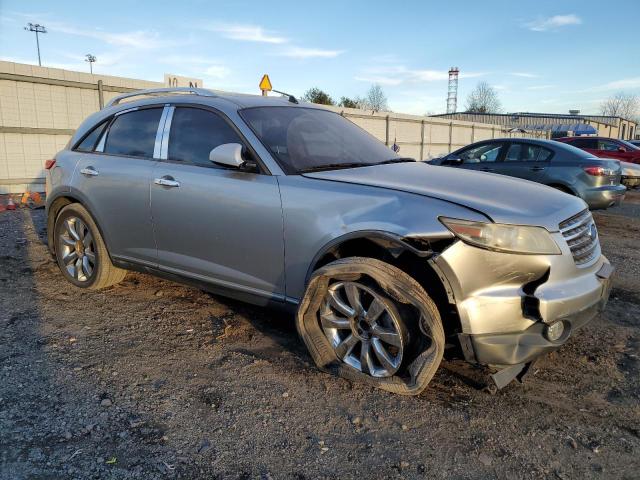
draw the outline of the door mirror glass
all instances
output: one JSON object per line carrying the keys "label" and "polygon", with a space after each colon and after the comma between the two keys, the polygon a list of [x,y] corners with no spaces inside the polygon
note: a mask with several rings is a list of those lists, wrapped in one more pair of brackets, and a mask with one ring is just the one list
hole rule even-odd
{"label": "door mirror glass", "polygon": [[211,150],[209,157],[210,161],[220,165],[235,168],[241,168],[245,162],[242,157],[242,145],[235,143],[227,143],[218,146]]}

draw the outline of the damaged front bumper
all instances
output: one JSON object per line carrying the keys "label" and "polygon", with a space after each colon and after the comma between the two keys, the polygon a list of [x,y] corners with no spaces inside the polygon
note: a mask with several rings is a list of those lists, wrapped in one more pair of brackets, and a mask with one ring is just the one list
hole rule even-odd
{"label": "damaged front bumper", "polygon": [[[466,359],[471,362],[500,367],[526,364],[543,354],[556,349],[566,342],[574,331],[591,320],[606,304],[610,291],[613,268],[599,250],[590,265],[576,266],[569,250],[561,236],[556,239],[563,255],[517,255],[487,251],[457,242],[435,259],[433,263],[448,283],[451,302],[456,304],[462,327],[459,339]],[[549,327],[561,321],[562,333],[557,338],[549,335]]]}

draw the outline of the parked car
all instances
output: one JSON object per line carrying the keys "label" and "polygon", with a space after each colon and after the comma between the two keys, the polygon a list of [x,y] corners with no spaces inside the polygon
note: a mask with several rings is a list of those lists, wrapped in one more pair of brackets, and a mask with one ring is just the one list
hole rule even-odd
{"label": "parked car", "polygon": [[545,140],[518,138],[504,138],[477,142],[455,151],[441,158],[430,160],[430,164],[496,173],[521,178],[550,186],[567,193],[580,197],[593,209],[607,208],[621,202],[626,191],[625,187],[620,185],[621,173],[619,162],[612,160],[600,159],[579,149],[563,143]]}
{"label": "parked car", "polygon": [[626,162],[620,162],[622,170],[621,183],[627,187],[627,189],[634,189],[640,187],[640,165]]}
{"label": "parked car", "polygon": [[200,89],[162,89],[122,95],[83,122],[66,147],[47,163],[48,243],[64,278],[79,288],[97,290],[120,282],[128,269],[146,272],[258,304],[287,306],[296,312],[297,329],[320,369],[397,393],[417,394],[426,387],[441,362],[446,341],[459,343],[467,360],[501,369],[493,376],[497,386],[503,386],[525,370],[537,356],[558,348],[581,326],[593,318],[607,301],[613,268],[601,252],[596,226],[583,200],[546,187],[502,176],[432,166],[401,157],[341,115],[297,100],[243,95],[224,95]]}
{"label": "parked car", "polygon": [[563,142],[584,150],[598,157],[614,159],[631,163],[640,163],[640,148],[633,144],[624,140],[601,137],[584,137],[564,137],[553,139],[559,142]]}

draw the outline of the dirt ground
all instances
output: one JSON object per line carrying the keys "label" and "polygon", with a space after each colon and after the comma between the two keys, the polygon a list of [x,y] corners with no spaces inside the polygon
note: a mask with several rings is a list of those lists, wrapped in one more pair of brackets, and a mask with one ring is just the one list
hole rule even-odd
{"label": "dirt ground", "polygon": [[288,315],[245,305],[141,274],[129,274],[122,284],[100,292],[85,292],[65,282],[44,246],[44,210],[0,212],[0,479],[295,478],[640,478],[640,250],[640,194],[633,194],[622,207],[595,214],[604,251],[618,270],[608,310],[579,332],[560,350],[542,358],[525,384],[513,384],[493,397],[479,389],[485,372],[458,360],[445,360],[429,388],[419,397],[399,397],[321,373],[313,367]]}

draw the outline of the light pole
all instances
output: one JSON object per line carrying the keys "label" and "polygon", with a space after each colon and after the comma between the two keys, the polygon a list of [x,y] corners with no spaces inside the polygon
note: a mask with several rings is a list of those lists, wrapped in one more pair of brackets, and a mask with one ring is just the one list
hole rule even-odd
{"label": "light pole", "polygon": [[94,55],[90,54],[86,54],[86,56],[85,61],[89,63],[90,67],[90,72],[92,75],[92,65],[97,59]]}
{"label": "light pole", "polygon": [[38,34],[41,33],[47,33],[46,28],[45,26],[38,24],[36,24],[28,23],[26,27],[24,27],[24,29],[31,32],[35,32],[36,38],[38,58],[39,66],[41,66],[41,60],[39,44],[39,38]]}

